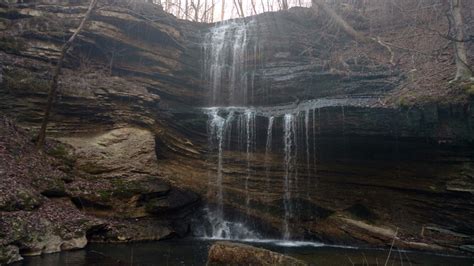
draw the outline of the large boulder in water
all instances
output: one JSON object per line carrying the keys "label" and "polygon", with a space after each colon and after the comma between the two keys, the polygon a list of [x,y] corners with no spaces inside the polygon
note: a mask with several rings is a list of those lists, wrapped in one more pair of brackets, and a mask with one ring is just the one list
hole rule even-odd
{"label": "large boulder in water", "polygon": [[207,266],[222,265],[292,265],[308,265],[308,264],[298,259],[264,249],[238,243],[224,242],[217,242],[212,245],[209,251]]}

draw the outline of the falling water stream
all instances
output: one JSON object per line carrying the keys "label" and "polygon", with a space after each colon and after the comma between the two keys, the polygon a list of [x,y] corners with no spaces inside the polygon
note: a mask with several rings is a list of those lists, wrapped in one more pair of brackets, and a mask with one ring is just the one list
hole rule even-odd
{"label": "falling water stream", "polygon": [[291,216],[292,211],[292,207],[290,202],[291,196],[291,176],[293,171],[294,165],[295,156],[295,152],[294,148],[296,144],[294,141],[296,137],[295,130],[296,130],[295,121],[295,116],[292,114],[286,114],[284,117],[284,154],[285,152],[284,161],[285,174],[284,189],[284,208],[285,210],[283,228],[283,240],[289,240],[290,238],[289,220]]}
{"label": "falling water stream", "polygon": [[[292,197],[299,197],[298,178],[304,172],[298,173],[298,161],[306,163],[306,182],[303,186],[309,187],[312,169],[316,169],[316,109],[318,109],[318,130],[320,135],[320,108],[328,106],[341,106],[343,119],[344,119],[344,105],[363,105],[368,103],[364,99],[350,102],[346,99],[318,99],[285,105],[261,107],[251,106],[254,102],[255,80],[259,49],[258,42],[251,38],[256,24],[252,21],[223,21],[211,29],[205,37],[204,48],[204,61],[203,72],[209,87],[209,104],[214,107],[204,108],[209,118],[208,122],[209,144],[210,150],[218,154],[211,154],[211,160],[215,160],[216,170],[211,172],[210,178],[209,192],[215,199],[215,204],[207,208],[212,231],[207,237],[217,239],[258,239],[259,235],[246,217],[237,222],[226,217],[224,210],[226,199],[223,181],[225,165],[225,155],[227,151],[240,152],[245,163],[245,177],[243,185],[245,200],[243,212],[248,215],[253,211],[251,206],[253,191],[258,191],[262,188],[255,188],[252,184],[255,171],[254,159],[257,153],[257,119],[265,118],[267,122],[264,165],[267,190],[275,194],[280,193],[283,204],[284,213],[281,218],[282,240],[292,240],[292,218],[297,217],[298,205],[292,202]],[[281,155],[284,173],[281,192],[269,185],[271,180],[276,179],[270,173],[270,154]],[[282,132],[278,132],[282,137],[279,148],[273,150],[272,145],[276,141],[273,136],[276,121],[282,121]],[[309,201],[308,188],[306,196]]]}

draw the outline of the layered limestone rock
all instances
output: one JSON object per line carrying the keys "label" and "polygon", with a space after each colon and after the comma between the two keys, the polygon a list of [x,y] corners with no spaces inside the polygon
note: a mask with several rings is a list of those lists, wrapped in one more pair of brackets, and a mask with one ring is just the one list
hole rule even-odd
{"label": "layered limestone rock", "polygon": [[[0,173],[2,177],[0,184],[1,193],[0,200],[0,263],[8,263],[21,259],[21,256],[30,256],[82,248],[90,241],[119,242],[159,240],[177,235],[183,236],[189,233],[191,208],[199,203],[199,197],[195,193],[177,188],[155,175],[157,166],[152,134],[146,130],[135,128],[118,129],[102,136],[77,138],[70,137],[61,139],[62,143],[48,143],[44,154],[35,149],[29,133],[19,129],[10,120],[2,119],[0,131]],[[68,154],[76,149],[78,155]]]}
{"label": "layered limestone rock", "polygon": [[[124,3],[117,2],[113,5],[107,5],[96,11],[66,58],[60,82],[60,88],[51,125],[51,131],[88,132],[122,123],[138,124],[143,127],[153,125],[160,109],[198,103],[203,100],[199,85],[199,49],[193,47],[193,34],[199,33],[199,26],[192,28],[190,24],[185,22],[178,22],[155,5],[143,3],[128,6]],[[2,31],[1,47],[2,75],[2,84],[1,97],[3,110],[18,110],[17,117],[23,122],[31,122],[32,126],[36,126],[43,108],[52,65],[57,58],[63,41],[79,23],[78,15],[86,9],[86,2],[75,5],[61,2],[57,4],[36,4],[1,5],[0,16],[7,27]]]}
{"label": "layered limestone rock", "polygon": [[[309,144],[314,150],[307,165],[304,130],[299,130],[297,176],[290,201],[295,210],[290,219],[292,238],[315,240],[338,244],[388,246],[397,231],[395,246],[430,250],[468,248],[472,242],[472,202],[473,170],[472,153],[466,143],[472,142],[473,104],[445,105],[434,104],[416,107],[388,108],[382,104],[386,92],[395,90],[403,78],[396,68],[363,56],[347,53],[340,57],[334,56],[353,44],[341,35],[337,43],[330,37],[319,36],[318,27],[322,22],[302,9],[256,16],[249,39],[260,42],[259,53],[248,65],[255,70],[253,105],[287,104],[294,114],[306,98],[336,97],[348,102],[363,96],[372,100],[367,105],[334,104],[315,109],[310,115]],[[97,9],[67,57],[49,129],[50,134],[63,144],[52,153],[67,163],[59,168],[66,174],[60,178],[37,178],[33,187],[40,193],[30,192],[23,183],[2,187],[15,194],[0,195],[0,210],[7,212],[31,212],[56,203],[51,197],[70,198],[74,205],[65,202],[62,208],[102,219],[93,226],[79,229],[76,236],[28,246],[33,254],[41,247],[79,246],[85,234],[94,241],[124,241],[160,239],[189,232],[189,211],[198,205],[197,193],[212,205],[217,199],[212,193],[217,170],[216,153],[208,148],[207,115],[198,107],[208,104],[208,92],[201,72],[201,43],[210,26],[176,20],[155,5],[145,3],[130,5],[120,2]],[[0,60],[1,64],[0,111],[16,118],[22,126],[35,130],[41,120],[51,70],[62,44],[79,22],[79,16],[86,8],[86,3],[73,4],[59,1],[54,3],[0,5]],[[223,188],[225,213],[237,220],[253,220],[253,226],[266,236],[281,237],[284,213],[283,118],[281,113],[275,117],[272,153],[265,152],[268,117],[256,117],[255,148],[248,160],[245,150],[235,148],[240,139],[234,132],[231,141],[233,147],[223,153]],[[15,239],[2,244],[2,254],[18,254]],[[426,141],[444,144],[457,143],[461,147],[426,145]],[[40,230],[48,233],[49,223]],[[303,112],[296,119],[305,120]]]}
{"label": "layered limestone rock", "polygon": [[71,146],[74,151],[74,156],[78,161],[76,166],[78,170],[85,173],[87,179],[71,184],[69,188],[72,199],[78,207],[91,212],[99,216],[106,216],[132,218],[146,217],[152,214],[160,216],[176,213],[185,208],[198,203],[199,198],[196,194],[173,187],[162,179],[158,167],[158,163],[155,152],[154,135],[149,131],[138,128],[118,128],[102,134],[90,136],[60,137],[59,141]]}

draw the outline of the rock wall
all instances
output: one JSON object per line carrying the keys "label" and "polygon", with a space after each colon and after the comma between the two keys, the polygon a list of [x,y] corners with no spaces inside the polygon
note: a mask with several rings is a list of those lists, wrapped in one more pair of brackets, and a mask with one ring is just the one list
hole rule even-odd
{"label": "rock wall", "polygon": [[[252,38],[258,38],[261,53],[256,55],[254,97],[251,102],[256,105],[286,105],[296,107],[307,99],[323,97],[342,98],[349,101],[363,97],[371,99],[371,104],[355,106],[328,105],[317,110],[318,117],[310,117],[315,123],[310,130],[310,145],[318,148],[308,168],[303,150],[299,151],[297,187],[292,192],[292,204],[300,211],[291,219],[294,237],[340,244],[383,246],[389,244],[396,231],[399,236],[396,246],[409,248],[455,250],[472,242],[471,208],[473,157],[470,147],[474,117],[472,102],[448,105],[437,104],[399,108],[384,106],[383,100],[387,92],[397,90],[397,86],[404,78],[396,68],[364,56],[344,51],[354,43],[343,36],[337,41],[317,31],[323,22],[303,9],[294,9],[289,12],[271,13],[255,17]],[[201,41],[211,25],[178,21],[155,5],[143,3],[130,5],[117,2],[98,9],[66,58],[49,132],[76,159],[65,172],[77,177],[67,187],[68,208],[89,216],[107,220],[107,225],[87,229],[89,239],[100,241],[121,241],[158,239],[188,232],[188,207],[200,204],[196,193],[211,204],[216,200],[207,190],[216,170],[215,153],[208,148],[207,117],[199,107],[207,105],[208,93],[202,75]],[[85,3],[60,2],[53,3],[0,4],[1,112],[15,118],[24,127],[34,131],[40,123],[52,67],[61,45],[78,23],[78,15],[86,9]],[[237,149],[230,149],[224,153],[224,193],[227,213],[235,218],[250,217],[265,235],[280,236],[283,212],[282,117],[276,119],[273,147],[279,147],[265,160],[266,117],[257,117],[255,153],[251,157],[250,192],[244,190],[245,178],[248,173],[245,155]],[[243,199],[248,192],[251,199],[249,209]],[[57,197],[57,191],[48,191],[47,197]],[[269,175],[265,171],[269,161],[271,170]]]}
{"label": "rock wall", "polygon": [[[0,264],[17,260],[24,255],[34,255],[84,247],[88,241],[120,242],[161,239],[189,233],[190,208],[199,205],[200,197],[191,191],[179,188],[160,175],[155,150],[155,141],[166,129],[167,125],[162,122],[171,117],[166,110],[171,107],[176,108],[200,101],[198,70],[195,63],[198,49],[189,47],[199,28],[184,22],[178,22],[155,5],[139,4],[128,5],[123,2],[105,3],[96,11],[66,58],[48,133],[60,142],[48,143],[47,156],[37,153],[30,141],[39,125],[44,108],[51,71],[64,41],[79,23],[79,15],[87,9],[86,2],[59,1],[54,3],[43,2],[10,4],[0,3],[1,113],[15,119],[17,123],[29,131],[14,134],[28,148],[9,146],[9,127],[2,127],[1,155],[14,156],[15,161],[2,161],[0,165],[3,176],[5,166],[26,167],[30,172],[2,179],[2,200],[1,215],[2,231]],[[27,159],[43,160],[56,156],[55,163],[43,163],[55,171],[50,173]],[[25,158],[16,160],[19,154],[27,154]],[[7,176],[15,170],[7,169]]]}

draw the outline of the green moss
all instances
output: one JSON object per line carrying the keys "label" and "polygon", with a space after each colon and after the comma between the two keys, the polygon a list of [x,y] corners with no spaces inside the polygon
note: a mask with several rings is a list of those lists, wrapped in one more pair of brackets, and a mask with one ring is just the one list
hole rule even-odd
{"label": "green moss", "polygon": [[113,195],[113,192],[108,190],[100,190],[102,191],[98,191],[98,195],[101,200],[106,201],[110,201]]}
{"label": "green moss", "polygon": [[404,97],[400,97],[398,100],[397,104],[399,108],[405,109],[403,108],[408,108],[410,105],[409,100],[408,102],[407,98]]}
{"label": "green moss", "polygon": [[45,80],[41,79],[37,77],[32,73],[22,69],[13,69],[11,70],[7,70],[4,76],[4,86],[9,90],[13,92],[34,91],[39,91],[44,92],[48,91],[49,86],[49,82]]}
{"label": "green moss", "polygon": [[121,179],[115,179],[111,181],[113,187],[110,189],[98,191],[98,196],[99,194],[100,199],[108,201],[112,199],[110,198],[126,199],[130,198],[138,194],[140,194],[147,188],[143,188],[139,183],[130,181],[125,181]]}
{"label": "green moss", "polygon": [[141,193],[143,190],[139,183],[133,182],[127,182],[120,179],[117,179],[112,181],[112,182],[114,186],[114,191],[113,191],[116,196],[122,198],[128,198]]}
{"label": "green moss", "polygon": [[0,50],[2,50],[9,53],[18,53],[26,49],[26,45],[22,40],[14,38],[7,38],[3,37],[1,38],[0,39]]}
{"label": "green moss", "polygon": [[85,163],[85,164],[78,166],[78,170],[94,175],[104,173],[108,171],[109,171],[109,169],[99,165],[89,162]]}
{"label": "green moss", "polygon": [[474,96],[474,84],[469,84],[465,86],[465,89],[466,93],[470,96]]}
{"label": "green moss", "polygon": [[69,166],[73,166],[75,164],[76,160],[73,156],[71,156],[68,150],[65,145],[61,144],[56,144],[58,145],[55,145],[51,148],[46,151],[47,154],[57,159],[62,160],[65,164]]}

